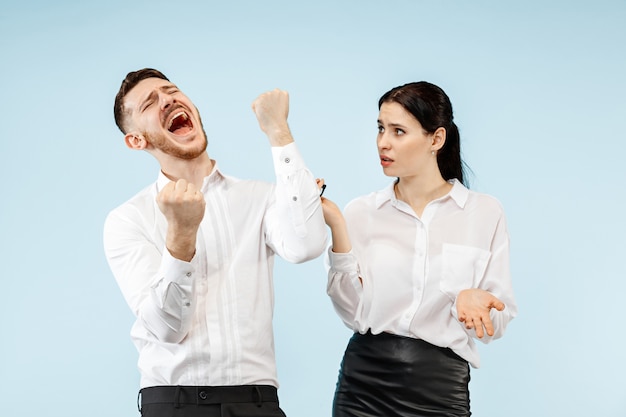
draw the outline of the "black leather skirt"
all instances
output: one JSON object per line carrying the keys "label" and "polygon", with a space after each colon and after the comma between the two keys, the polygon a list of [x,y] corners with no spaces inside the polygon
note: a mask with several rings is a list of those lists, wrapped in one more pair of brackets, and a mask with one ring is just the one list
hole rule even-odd
{"label": "black leather skirt", "polygon": [[340,369],[333,405],[333,417],[405,417],[428,416],[465,417],[470,416],[469,395],[468,387],[470,378],[468,363],[449,349],[435,346],[422,340],[382,333],[374,336],[369,332],[364,335],[357,333],[350,339]]}

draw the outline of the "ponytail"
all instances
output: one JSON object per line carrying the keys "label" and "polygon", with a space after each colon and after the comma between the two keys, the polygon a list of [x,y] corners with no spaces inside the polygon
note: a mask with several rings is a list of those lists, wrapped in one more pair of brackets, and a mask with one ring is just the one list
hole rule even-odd
{"label": "ponytail", "polygon": [[465,186],[464,164],[461,157],[460,146],[460,136],[458,128],[452,120],[446,130],[446,139],[443,147],[437,152],[437,161],[441,175],[446,181],[457,178]]}

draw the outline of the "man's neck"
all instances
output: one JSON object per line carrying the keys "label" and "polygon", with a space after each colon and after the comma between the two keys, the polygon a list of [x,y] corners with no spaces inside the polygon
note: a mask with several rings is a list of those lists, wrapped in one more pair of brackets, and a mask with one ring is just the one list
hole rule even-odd
{"label": "man's neck", "polygon": [[166,160],[161,162],[161,170],[166,177],[173,181],[177,181],[179,179],[184,179],[194,184],[199,189],[202,187],[205,176],[206,177],[212,172],[214,163],[204,151],[201,155],[194,159],[188,160],[176,158]]}

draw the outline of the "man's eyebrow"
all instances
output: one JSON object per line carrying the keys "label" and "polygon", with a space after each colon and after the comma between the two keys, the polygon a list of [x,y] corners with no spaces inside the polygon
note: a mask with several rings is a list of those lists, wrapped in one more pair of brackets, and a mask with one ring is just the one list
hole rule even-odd
{"label": "man's eyebrow", "polygon": [[[138,108],[138,110],[141,111],[149,101],[157,99],[156,98],[157,93],[154,89],[139,103]],[[159,91],[167,92],[173,90],[178,90],[177,86],[173,84],[169,84],[158,87]]]}
{"label": "man's eyebrow", "polygon": [[145,99],[144,99],[139,103],[138,108],[139,111],[143,111],[142,110],[148,102],[155,99],[157,94],[155,90],[152,90]]}

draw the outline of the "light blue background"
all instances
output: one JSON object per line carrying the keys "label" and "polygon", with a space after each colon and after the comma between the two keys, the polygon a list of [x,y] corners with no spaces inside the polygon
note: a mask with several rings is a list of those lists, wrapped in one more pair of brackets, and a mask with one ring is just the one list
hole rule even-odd
{"label": "light blue background", "polygon": [[[467,161],[473,171],[472,188],[499,197],[507,213],[512,241],[512,269],[520,313],[503,339],[481,348],[483,367],[472,372],[471,393],[475,416],[626,416],[624,309],[626,289],[624,186],[626,66],[626,1],[486,1],[350,0],[214,2],[206,1],[2,1],[0,8],[0,156],[0,248],[1,264],[0,416],[137,416],[135,401],[138,382],[137,355],[128,335],[133,319],[106,264],[100,239],[106,213],[156,178],[158,167],[150,155],[127,150],[113,122],[112,100],[126,72],[148,66],[161,69],[192,98],[201,111],[209,139],[209,153],[227,173],[240,177],[274,180],[269,147],[249,107],[256,95],[278,86],[291,92],[290,127],[312,171],[328,181],[327,196],[342,206],[356,196],[384,187],[391,180],[382,174],[375,148],[377,100],[387,89],[410,81],[427,80],[442,86],[452,99]],[[290,417],[328,417],[338,368],[350,331],[339,322],[325,293],[325,274],[321,258],[296,267],[277,260],[275,327],[282,406]]]}

